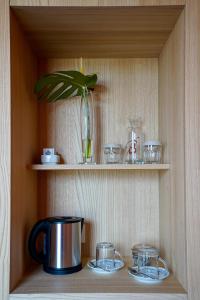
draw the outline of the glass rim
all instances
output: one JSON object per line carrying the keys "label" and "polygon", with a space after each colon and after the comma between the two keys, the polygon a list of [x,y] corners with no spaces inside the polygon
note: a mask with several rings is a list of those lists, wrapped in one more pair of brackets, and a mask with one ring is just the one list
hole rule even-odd
{"label": "glass rim", "polygon": [[104,147],[105,149],[109,148],[107,149],[114,148],[121,149],[121,144],[113,144],[109,143],[111,144],[105,144]]}
{"label": "glass rim", "polygon": [[100,242],[96,244],[96,248],[112,248],[110,247],[114,248],[114,247],[113,243],[109,242]]}
{"label": "glass rim", "polygon": [[131,249],[132,251],[133,256],[135,254],[139,256],[150,256],[154,257],[155,256],[159,256],[159,249],[156,248],[150,245],[144,244],[140,244],[136,245]]}

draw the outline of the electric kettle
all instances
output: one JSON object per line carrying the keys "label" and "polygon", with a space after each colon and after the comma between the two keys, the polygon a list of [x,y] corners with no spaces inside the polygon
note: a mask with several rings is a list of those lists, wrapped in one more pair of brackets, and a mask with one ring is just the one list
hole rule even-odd
{"label": "electric kettle", "polygon": [[[70,274],[82,270],[81,255],[81,234],[83,226],[84,220],[83,218],[75,217],[64,217],[52,217],[41,220],[36,223],[31,231],[29,238],[28,245],[30,254],[38,263],[43,264],[43,268],[45,272],[52,274]],[[40,251],[36,248],[40,237],[42,237],[42,251]]]}

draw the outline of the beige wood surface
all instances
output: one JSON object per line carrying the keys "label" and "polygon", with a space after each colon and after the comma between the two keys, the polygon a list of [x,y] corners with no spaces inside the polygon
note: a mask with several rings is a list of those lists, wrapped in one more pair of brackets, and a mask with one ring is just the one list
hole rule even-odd
{"label": "beige wood surface", "polygon": [[29,40],[34,50],[40,57],[61,58],[91,57],[109,58],[113,57],[117,58],[122,57],[158,57],[160,52],[173,28],[182,8],[179,6],[164,6],[162,7],[118,7],[94,8],[96,7],[82,8],[56,7],[52,8],[48,7],[15,7],[13,9],[24,29]]}
{"label": "beige wood surface", "polygon": [[0,110],[1,114],[0,119],[0,147],[1,151],[0,160],[0,300],[7,300],[7,297],[9,289],[9,277],[10,255],[10,183],[11,179],[10,166],[10,147],[11,149],[10,140],[10,90],[10,57],[9,50],[10,52],[9,29],[9,12],[8,1],[0,0]]}
{"label": "beige wood surface", "polygon": [[92,6],[158,6],[181,5],[185,5],[186,0],[10,0],[11,7],[12,6],[79,6],[83,7]]}
{"label": "beige wood surface", "polygon": [[31,226],[37,219],[37,175],[26,169],[26,165],[33,159],[37,153],[36,150],[38,145],[38,141],[37,137],[38,133],[37,121],[38,105],[37,101],[33,94],[33,87],[37,77],[37,62],[29,48],[13,15],[11,15],[11,57],[12,61],[11,72],[12,98],[12,204],[11,217],[12,221],[11,230],[11,255],[10,288],[13,289],[23,275],[30,262],[30,257],[27,250],[27,239]]}
{"label": "beige wood surface", "polygon": [[169,164],[152,164],[136,165],[116,164],[107,164],[83,165],[82,164],[78,165],[70,165],[64,164],[52,165],[48,165],[36,164],[31,166],[32,169],[35,170],[83,170],[165,170],[169,169]]}
{"label": "beige wood surface", "polygon": [[187,259],[188,281],[188,296],[189,300],[196,300],[200,299],[200,286],[199,282],[200,274],[200,208],[200,157],[199,153],[200,145],[200,87],[199,83],[200,73],[200,37],[199,33],[200,23],[200,1],[196,0],[191,1],[187,1],[186,18],[186,91],[185,114],[185,123],[186,127],[185,138],[185,145],[186,185],[186,199],[187,241]]}
{"label": "beige wood surface", "polygon": [[119,294],[113,293],[106,294],[96,293],[98,294],[90,293],[86,293],[82,294],[78,293],[69,294],[61,293],[63,294],[58,293],[50,294],[43,293],[41,294],[11,294],[9,298],[11,300],[26,300],[30,299],[39,300],[66,300],[64,299],[71,300],[117,300],[115,299],[122,300],[187,300],[187,295],[185,294],[174,294],[164,293],[166,294],[160,293],[150,293],[146,294],[140,293],[117,293]]}
{"label": "beige wood surface", "polygon": [[164,145],[164,159],[171,164],[170,172],[166,172],[160,173],[160,245],[164,256],[167,257],[176,276],[185,288],[187,287],[186,264],[186,239],[185,228],[186,224],[185,219],[185,164],[184,137],[185,127],[184,118],[185,92],[184,88],[185,80],[185,52],[184,48],[185,42],[184,31],[184,20],[185,16],[183,12],[174,30],[164,48],[159,59],[159,124],[160,136]]}
{"label": "beige wood surface", "polygon": [[[100,293],[102,299],[109,299],[110,294],[118,299],[118,294],[123,294],[124,299],[138,299],[139,292],[141,297],[147,293],[154,294],[161,293],[162,295],[167,294],[163,299],[186,299],[186,295],[184,290],[172,274],[165,280],[156,284],[146,284],[139,282],[127,273],[127,266],[131,263],[130,258],[126,258],[127,263],[126,267],[119,271],[111,274],[98,274],[91,270],[87,265],[88,259],[84,260],[84,268],[79,272],[69,275],[56,276],[47,274],[39,267],[27,275],[17,289],[14,290],[10,299],[15,299],[14,297],[21,294],[23,298],[23,294],[33,296],[38,296],[43,294],[52,293],[59,296],[57,293],[65,294],[67,299],[73,297],[76,299],[73,293],[79,294],[78,299],[87,299],[88,294],[95,299],[96,294]],[[136,292],[136,298],[133,297]],[[170,298],[166,298],[168,294]],[[162,298],[154,298],[158,300]]]}
{"label": "beige wood surface", "polygon": [[[133,244],[146,241],[158,246],[159,242],[158,207],[159,196],[158,191],[158,172],[153,171],[141,171],[133,172],[129,169],[119,173],[116,169],[111,172],[95,170],[91,172],[84,170],[65,173],[62,169],[62,172],[55,171],[40,174],[40,217],[51,215],[75,215],[84,217],[86,224],[86,242],[83,247],[85,256],[94,254],[96,241],[109,240],[113,242],[123,255],[128,255]],[[124,146],[127,142],[128,126],[128,117],[142,116],[144,123],[144,129],[147,139],[158,139],[158,81],[157,59],[87,59],[82,61],[86,73],[98,72],[99,80],[96,95],[96,118],[98,151],[97,152],[97,162],[103,162],[103,144],[108,143],[119,143]],[[80,99],[75,99],[68,101],[63,101],[53,104],[40,104],[40,125],[41,133],[40,148],[47,147],[54,147],[62,156],[64,161],[70,164],[76,164],[81,161],[80,126]],[[62,59],[58,60],[54,59],[43,63],[43,72],[59,69],[79,69],[79,60]]]}
{"label": "beige wood surface", "polygon": [[[185,272],[182,257],[186,255],[182,243],[184,232],[185,227],[187,231],[187,267],[188,273],[187,278],[188,284],[189,300],[199,300],[200,296],[199,279],[200,262],[199,261],[199,230],[200,226],[199,221],[200,212],[199,205],[199,150],[199,105],[200,101],[199,97],[200,93],[199,88],[200,66],[199,62],[200,44],[199,35],[197,30],[200,26],[200,20],[199,16],[200,4],[198,0],[188,0],[186,8],[186,77],[185,132],[185,159],[186,163],[185,168],[186,178],[185,182],[186,202],[186,227],[183,218],[184,213],[182,204],[180,205],[181,197],[177,196],[176,200],[161,206],[161,210],[168,212],[173,208],[175,213],[170,217],[165,220],[161,211],[161,215],[161,225],[171,222],[175,233],[168,231],[168,226],[160,226],[161,233],[164,232],[164,239],[160,239],[164,254],[170,253],[169,258],[178,277],[185,286]],[[0,221],[0,300],[8,300],[8,291],[9,281],[8,277],[9,265],[10,199],[10,160],[9,156],[10,150],[10,103],[9,80],[9,26],[8,1],[0,0],[0,42],[1,46],[0,59],[1,68],[0,69],[0,100],[1,116],[0,120],[1,140],[0,172],[1,180],[0,211],[1,216]],[[102,1],[78,0],[73,1],[57,0],[48,0],[44,1],[38,0],[11,0],[12,5],[36,5],[75,6],[108,5],[108,1],[110,6],[122,6],[139,5],[139,6],[184,4],[185,1],[180,0],[140,0],[128,0],[124,1],[120,0]],[[147,202],[142,201],[140,206],[139,200],[144,199],[146,194],[151,193],[158,199],[158,193],[155,187],[155,181],[157,185],[157,178],[152,179],[155,173],[150,174],[146,177],[145,173],[141,171],[134,181],[128,171],[125,176],[124,185],[121,189],[121,198],[123,198],[123,206],[128,203],[124,200],[124,194],[126,198],[131,188],[131,194],[135,200],[137,195],[139,201],[134,201],[134,205],[128,217],[132,219],[134,208],[138,211],[142,211],[147,208]],[[45,200],[51,198],[50,193],[53,191],[57,199],[63,195],[67,195],[66,199],[70,199],[72,188],[66,192],[65,186],[69,183],[72,187],[76,183],[80,192],[76,199],[81,199],[81,180],[75,180],[76,176],[72,176],[68,182],[67,176],[63,177],[56,190],[55,185],[48,190],[44,190],[40,198],[43,204],[41,215],[47,212],[44,207],[49,204]],[[31,295],[25,294],[11,295],[9,299],[67,299],[102,299],[102,294],[85,294],[85,296],[76,293],[66,294],[57,293],[52,296],[46,292],[41,294]],[[175,300],[187,298],[185,294],[179,294],[179,291],[173,294],[168,294],[168,286],[163,294],[162,292],[157,294],[151,293],[118,294],[118,299],[132,299],[139,300],[156,299],[163,300],[168,299]],[[182,180],[177,180],[178,174],[182,177],[181,165],[180,161],[184,162],[183,153],[183,149],[181,149],[180,157],[175,165],[174,169],[167,172],[161,176],[161,184],[168,172],[171,172],[171,179],[174,176],[177,187],[173,185],[171,189],[168,181],[165,189],[161,187],[162,190],[166,190],[166,195],[173,194],[181,195]],[[60,212],[59,205],[64,208],[64,212],[68,211],[77,212],[83,212],[85,208],[82,201],[75,201],[75,206],[70,202],[65,203],[64,202],[53,203],[50,200],[49,209],[52,212]],[[152,208],[156,208],[156,212],[151,213],[151,218],[158,220],[158,204],[154,197],[148,203],[148,210],[152,212]],[[181,68],[173,68],[174,72],[169,71],[170,76],[163,76],[163,80],[170,81],[167,86],[174,86],[171,79],[171,75],[176,77],[175,72]],[[56,182],[57,175],[54,173],[50,179],[43,178],[45,186],[50,182]],[[89,179],[85,172],[85,184],[84,189],[92,186],[87,183],[95,179]],[[97,180],[110,175],[106,172],[102,171],[103,175],[95,174]],[[111,293],[105,295],[105,299],[116,299],[116,294]],[[28,54],[24,53],[23,58],[18,52],[23,68],[26,63],[24,59]],[[91,201],[87,207],[91,209],[91,213],[96,212]],[[19,201],[16,213],[25,206]],[[101,199],[99,199],[99,207],[108,208],[108,203],[102,206]],[[181,144],[183,136],[181,132],[177,137]],[[170,248],[171,240],[173,245],[180,243],[176,250],[174,247]],[[158,231],[151,240],[158,241]],[[145,226],[139,226],[140,233],[145,231]],[[173,89],[180,100],[180,95],[177,88]],[[130,224],[126,229],[132,231],[134,224]],[[177,117],[183,125],[182,113]],[[29,156],[25,164],[29,164],[33,157]],[[17,218],[17,227],[24,219]],[[174,220],[174,216],[179,216],[178,225]],[[27,235],[26,222],[22,229]],[[129,208],[130,209],[132,199],[128,198]],[[151,229],[157,228],[158,224],[154,224]],[[182,61],[182,56],[177,58],[178,62]],[[166,130],[162,129],[164,132],[171,131],[171,127]],[[174,117],[175,125],[180,125]],[[13,261],[17,262],[18,256],[16,255]],[[174,155],[178,156],[176,147]],[[110,194],[113,200],[116,195]],[[23,77],[20,71],[19,79]],[[125,209],[120,205],[119,210]],[[171,98],[166,99],[171,103]],[[125,222],[121,217],[120,222]],[[177,47],[179,53],[181,47]],[[163,92],[167,96],[169,92]],[[130,177],[128,184],[126,179]],[[133,218],[139,218],[135,214]],[[21,262],[21,254],[18,260]],[[178,260],[174,259],[178,254]],[[142,192],[139,196],[140,187]],[[81,175],[77,172],[79,179]],[[164,204],[162,198],[160,203]],[[29,117],[26,123],[29,124]],[[88,200],[85,194],[84,199]],[[175,158],[170,159],[170,163]],[[116,210],[114,216],[117,217]],[[183,272],[180,277],[181,269]],[[176,106],[176,100],[173,106]],[[110,183],[105,180],[104,183]],[[181,226],[184,231],[180,230]],[[116,186],[119,182],[115,182]],[[108,196],[106,200],[110,200]],[[136,241],[140,240],[136,237]],[[180,268],[180,260],[182,264]],[[113,201],[111,207],[113,208]],[[177,241],[174,240],[178,237]]]}
{"label": "beige wood surface", "polygon": [[[189,300],[198,300],[200,296],[198,277],[200,264],[198,258],[200,246],[199,241],[199,157],[198,150],[199,130],[199,96],[198,89],[199,67],[198,63],[199,51],[199,37],[196,33],[196,29],[200,26],[198,13],[200,4],[195,0],[188,2],[186,14],[186,101],[184,110],[184,96],[182,86],[184,72],[183,49],[183,16],[181,19],[160,57],[160,68],[161,74],[160,87],[165,81],[166,85],[161,94],[162,98],[160,123],[164,140],[174,143],[175,147],[170,149],[166,148],[166,161],[175,166],[169,171],[161,173],[160,192],[165,192],[165,197],[161,197],[160,206],[160,230],[162,253],[167,256],[179,280],[186,288],[188,279]],[[120,245],[121,241],[126,241],[130,236],[124,236],[125,230],[134,235],[132,242],[138,242],[150,235],[149,241],[159,246],[158,217],[158,172],[146,173],[142,171],[136,172],[124,171],[122,175],[105,171],[100,172],[94,172],[92,176],[83,171],[75,171],[68,176],[55,172],[40,175],[40,190],[44,187],[40,195],[39,203],[42,207],[40,212],[40,216],[57,213],[77,213],[86,216],[86,229],[90,232],[86,239],[86,243],[84,251],[86,254],[94,252],[94,245],[89,249],[89,240],[97,233],[97,228],[92,229],[94,216],[102,222],[106,222],[110,215],[114,216],[109,229],[113,229],[114,234],[109,234],[104,227],[96,236],[105,237],[114,240],[122,253],[126,253],[130,250],[131,242],[126,247]],[[1,89],[9,70],[0,74],[3,79],[0,84],[0,92],[5,102],[1,102],[3,114],[1,119],[2,131],[7,131],[2,144],[7,146],[6,150],[2,156],[2,177],[3,185],[6,191],[3,195],[3,203],[1,197],[1,207],[2,217],[0,222],[0,255],[0,271],[2,276],[0,282],[0,297],[7,300],[8,280],[6,276],[9,265],[7,242],[4,238],[8,236],[9,228],[9,170],[5,177],[5,170],[10,163],[6,152],[9,148],[9,113],[8,90]],[[47,141],[56,141],[56,147],[61,145],[60,140],[68,135],[68,131],[61,130],[57,139],[58,126],[66,113],[67,106],[62,103],[46,109],[44,119],[40,124],[51,124],[52,119],[53,138],[48,135],[44,138],[46,126],[41,134],[41,139]],[[97,299],[102,295],[61,294],[57,293],[52,297],[48,293],[33,295],[11,295],[10,299],[63,299],[67,297],[71,299]],[[186,299],[186,295],[177,293],[172,294],[144,294],[142,299]],[[186,197],[187,227],[184,220],[184,196],[185,187],[182,179],[185,171],[184,159],[184,127],[186,131]],[[76,141],[69,145],[65,145],[68,149],[63,152],[69,163],[77,163],[79,157],[69,152],[79,143],[75,133]],[[72,66],[79,65],[78,60],[60,61],[53,60],[44,64],[47,68],[68,65]],[[144,85],[151,80],[146,78],[145,84],[133,79],[135,90],[140,91],[140,101],[147,93],[153,99],[153,94],[138,87]],[[187,229],[188,277],[183,262],[186,254],[184,242],[185,228]],[[16,229],[24,230],[26,236],[27,230],[32,224],[36,215],[33,209],[34,217],[27,227],[20,227],[24,219],[17,218]],[[141,294],[119,294],[119,299],[141,299]],[[148,115],[150,108],[140,102],[135,111]],[[4,6],[5,2],[0,2],[2,17],[0,20],[0,24],[4,24],[8,12]],[[154,128],[149,128],[148,138],[156,131],[155,138],[158,138],[158,120],[156,119]],[[24,204],[17,200],[19,205],[14,210],[16,215],[23,210]],[[79,111],[78,106],[72,100],[71,112],[72,114]],[[0,32],[0,40],[5,41],[8,36],[8,31]],[[92,70],[94,66],[92,60],[87,60],[85,68]],[[157,114],[156,109],[157,103],[151,102],[154,112],[150,118],[154,119]],[[35,155],[29,155],[23,167],[33,161]],[[5,63],[9,50],[4,51],[0,58]],[[105,91],[104,87],[100,86],[101,95],[110,95],[110,91]],[[109,73],[106,68],[110,68],[109,59],[104,63],[105,73]],[[108,137],[117,136],[109,122],[105,125],[112,129],[112,133]],[[122,95],[122,89],[119,84],[115,97]],[[13,262],[21,264],[20,256],[15,255]],[[142,211],[145,221],[139,219],[137,212]],[[117,294],[104,295],[110,299],[115,299]],[[120,230],[116,221],[124,224],[125,228]],[[76,128],[69,128],[78,132],[78,120],[75,120]],[[145,60],[135,60],[133,64],[135,66]],[[100,138],[101,142],[106,137],[104,132]],[[127,94],[132,95],[129,85]],[[151,193],[151,199],[144,198]],[[19,61],[24,62],[25,54]],[[100,160],[102,160],[102,154],[98,153]],[[39,112],[42,119],[43,109]],[[97,215],[98,208],[103,210]],[[102,184],[97,189],[97,182]],[[167,202],[168,196],[170,194],[170,202]],[[185,110],[185,128],[183,111],[184,112]],[[21,273],[14,278],[19,279]],[[118,201],[123,198],[123,204]],[[28,201],[27,207],[32,207]],[[144,211],[150,211],[149,216]],[[162,59],[164,55],[168,60]],[[177,58],[172,58],[172,53]],[[116,68],[115,63],[111,68]],[[149,233],[145,229],[149,227]],[[119,236],[115,235],[118,230]],[[30,121],[28,117],[26,124]],[[118,213],[124,211],[123,215]],[[155,72],[151,70],[151,75]],[[80,150],[80,145],[76,148]],[[180,150],[179,145],[183,145]],[[26,149],[26,154],[30,151]],[[34,189],[32,194],[36,194]],[[101,200],[105,195],[105,200]],[[57,201],[52,201],[53,197]],[[140,236],[135,233],[140,232]],[[147,65],[143,68],[148,69]],[[136,224],[137,219],[140,223]]]}

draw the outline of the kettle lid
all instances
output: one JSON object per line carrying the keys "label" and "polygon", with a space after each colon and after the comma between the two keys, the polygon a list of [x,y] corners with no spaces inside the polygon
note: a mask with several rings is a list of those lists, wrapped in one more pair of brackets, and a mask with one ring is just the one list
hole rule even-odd
{"label": "kettle lid", "polygon": [[47,221],[54,224],[59,223],[59,224],[63,224],[74,223],[83,222],[84,219],[80,217],[68,216],[58,216],[54,217],[51,217],[46,219],[46,221]]}

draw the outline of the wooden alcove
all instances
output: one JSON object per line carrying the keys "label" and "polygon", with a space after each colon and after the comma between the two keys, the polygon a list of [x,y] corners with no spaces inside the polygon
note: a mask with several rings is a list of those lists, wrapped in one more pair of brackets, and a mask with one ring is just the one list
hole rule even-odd
{"label": "wooden alcove", "polygon": [[[134,5],[105,5],[89,5],[87,1],[82,5],[73,5],[73,1],[58,1],[52,5],[46,0],[35,1],[11,0],[11,71],[12,93],[12,212],[11,235],[11,299],[66,299],[141,299],[186,299],[187,276],[186,269],[185,205],[184,180],[185,169],[184,158],[185,68],[185,22],[184,1],[164,1],[164,6],[158,1],[151,1],[150,6],[144,1],[133,1]],[[156,285],[146,285],[136,282],[129,277],[126,269],[115,274],[110,278],[93,274],[86,266],[81,272],[69,276],[57,277],[46,274],[39,268],[32,268],[32,262],[27,251],[27,239],[30,229],[37,220],[44,217],[65,214],[85,217],[85,241],[83,245],[83,257],[91,257],[95,255],[95,245],[97,241],[106,240],[112,241],[124,257],[130,257],[132,245],[142,242],[150,243],[161,249],[161,255],[168,260],[172,274],[166,281]],[[41,73],[64,69],[79,69],[80,57],[83,57],[85,73],[97,73],[99,78],[96,94],[97,132],[97,151],[98,166],[86,167],[78,165],[81,152],[79,122],[80,99],[74,99],[53,104],[38,103],[33,92],[34,84]],[[125,145],[127,138],[127,117],[140,115],[144,121],[144,129],[147,139],[160,139],[164,146],[164,164],[156,166],[103,166],[103,143],[116,142]],[[42,147],[55,147],[62,156],[66,164],[41,172],[46,168],[37,164]]]}

